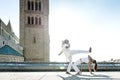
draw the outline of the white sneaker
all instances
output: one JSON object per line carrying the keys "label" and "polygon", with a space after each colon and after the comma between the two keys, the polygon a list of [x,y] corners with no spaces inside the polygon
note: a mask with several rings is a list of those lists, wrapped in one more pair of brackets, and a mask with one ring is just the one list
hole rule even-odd
{"label": "white sneaker", "polygon": [[82,72],[79,72],[75,75],[82,75]]}

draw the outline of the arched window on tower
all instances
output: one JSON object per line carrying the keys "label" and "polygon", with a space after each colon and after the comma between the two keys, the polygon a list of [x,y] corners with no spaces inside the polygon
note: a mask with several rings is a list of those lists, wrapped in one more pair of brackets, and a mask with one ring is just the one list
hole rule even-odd
{"label": "arched window on tower", "polygon": [[39,18],[35,17],[35,22],[36,26],[38,23],[38,19]]}
{"label": "arched window on tower", "polygon": [[39,17],[39,25],[41,25],[41,17]]}
{"label": "arched window on tower", "polygon": [[31,24],[34,24],[34,17],[31,17]]}
{"label": "arched window on tower", "polygon": [[39,2],[39,11],[41,11],[41,2]]}
{"label": "arched window on tower", "polygon": [[35,2],[35,10],[38,10],[38,2]]}
{"label": "arched window on tower", "polygon": [[27,19],[29,25],[30,23],[30,17],[28,15],[28,21]]}
{"label": "arched window on tower", "polygon": [[30,2],[29,0],[27,4],[28,10],[30,10]]}
{"label": "arched window on tower", "polygon": [[31,10],[34,10],[34,2],[32,0],[31,5]]}

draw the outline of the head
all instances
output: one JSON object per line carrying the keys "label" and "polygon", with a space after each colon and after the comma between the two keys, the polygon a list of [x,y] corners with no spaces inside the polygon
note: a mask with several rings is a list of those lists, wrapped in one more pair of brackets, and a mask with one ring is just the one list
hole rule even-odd
{"label": "head", "polygon": [[62,47],[64,44],[66,49],[70,47],[70,44],[68,39],[65,39],[62,43]]}
{"label": "head", "polygon": [[92,60],[92,63],[95,64],[94,68],[97,72],[97,64],[96,60]]}

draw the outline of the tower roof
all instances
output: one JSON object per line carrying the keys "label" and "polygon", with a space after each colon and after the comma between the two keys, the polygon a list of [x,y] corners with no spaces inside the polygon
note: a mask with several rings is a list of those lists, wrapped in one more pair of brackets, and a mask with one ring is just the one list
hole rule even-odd
{"label": "tower roof", "polygon": [[7,29],[11,32],[13,32],[11,25],[10,19],[7,25]]}

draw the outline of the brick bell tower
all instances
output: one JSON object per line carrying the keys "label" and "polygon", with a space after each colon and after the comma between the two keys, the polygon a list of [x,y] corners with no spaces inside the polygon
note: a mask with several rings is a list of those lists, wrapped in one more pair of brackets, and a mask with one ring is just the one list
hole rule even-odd
{"label": "brick bell tower", "polygon": [[49,15],[49,0],[20,0],[20,44],[24,49],[23,53],[25,58],[25,62],[49,62],[49,29],[48,25]]}

